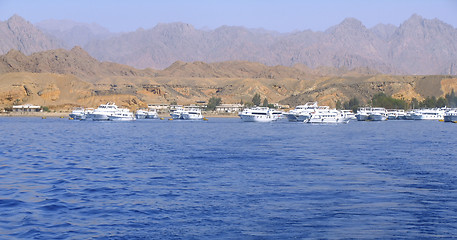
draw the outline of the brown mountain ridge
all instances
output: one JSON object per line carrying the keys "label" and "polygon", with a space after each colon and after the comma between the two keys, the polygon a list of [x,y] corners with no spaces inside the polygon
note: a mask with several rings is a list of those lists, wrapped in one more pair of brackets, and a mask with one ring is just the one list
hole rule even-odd
{"label": "brown mountain ridge", "polygon": [[271,102],[278,102],[292,106],[316,100],[323,104],[334,106],[337,100],[346,101],[352,97],[356,97],[366,104],[374,94],[381,92],[408,100],[414,97],[420,100],[428,96],[441,96],[457,88],[457,77],[443,75],[431,76],[406,76],[384,75],[366,68],[359,68],[348,70],[331,68],[311,69],[304,65],[297,65],[293,67],[279,66],[267,66],[260,63],[241,61],[233,61],[213,63],[177,61],[164,70],[145,69],[141,70],[128,66],[115,63],[99,62],[77,46],[70,51],[61,49],[35,53],[27,56],[18,51],[13,50],[0,57],[0,107],[9,107],[14,104],[29,103],[42,105],[57,109],[70,109],[75,106],[95,107],[108,101],[114,101],[120,105],[132,108],[144,107],[148,104],[167,104],[175,101],[181,104],[189,104],[207,100],[211,97],[219,97],[226,103],[248,102],[256,92]]}

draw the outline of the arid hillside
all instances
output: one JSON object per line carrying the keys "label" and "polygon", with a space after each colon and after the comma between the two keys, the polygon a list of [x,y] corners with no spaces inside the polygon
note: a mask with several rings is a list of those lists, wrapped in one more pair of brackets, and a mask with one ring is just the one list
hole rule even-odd
{"label": "arid hillside", "polygon": [[75,106],[94,107],[109,101],[134,109],[149,104],[168,104],[174,102],[181,104],[192,104],[198,101],[206,101],[212,97],[220,97],[224,103],[250,102],[254,94],[259,93],[262,98],[267,98],[270,103],[276,102],[293,106],[309,101],[317,101],[321,104],[334,106],[336,101],[347,101],[352,97],[356,97],[366,104],[375,93],[383,92],[394,97],[409,100],[414,97],[420,100],[429,96],[442,96],[457,88],[457,77],[440,75],[434,76],[400,76],[384,75],[367,68],[356,68],[351,70],[331,68],[321,68],[313,69],[301,64],[293,67],[277,66],[272,67],[258,63],[242,61],[235,61],[214,63],[194,62],[176,62],[164,70],[140,70],[124,65],[98,61],[80,48],[69,50],[53,50],[35,53],[28,56],[14,50],[0,57],[0,107],[10,107],[14,104],[30,103],[50,107],[51,109],[68,110]]}

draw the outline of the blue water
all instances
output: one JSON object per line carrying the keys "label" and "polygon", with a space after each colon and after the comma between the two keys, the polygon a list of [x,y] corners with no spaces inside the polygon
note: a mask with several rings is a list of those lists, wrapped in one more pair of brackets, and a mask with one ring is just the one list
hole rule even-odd
{"label": "blue water", "polygon": [[353,122],[341,125],[312,125],[285,122],[267,123],[245,123],[237,119],[211,119],[207,122],[152,120],[129,122],[109,122],[71,121],[66,119],[16,118],[0,118],[0,239],[317,239],[413,239],[454,238],[457,234],[457,149],[455,145],[457,124],[428,121]]}

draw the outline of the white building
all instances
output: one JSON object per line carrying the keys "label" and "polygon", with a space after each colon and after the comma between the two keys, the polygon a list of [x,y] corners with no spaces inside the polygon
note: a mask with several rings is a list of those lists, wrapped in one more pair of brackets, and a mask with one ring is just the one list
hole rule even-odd
{"label": "white building", "polygon": [[243,107],[243,105],[239,104],[222,104],[217,106],[216,107],[216,112],[227,113],[233,113],[242,111]]}
{"label": "white building", "polygon": [[169,108],[169,105],[165,104],[148,104],[148,108],[151,109],[155,109],[157,112],[162,113],[167,112]]}
{"label": "white building", "polygon": [[24,104],[26,105],[17,105],[12,107],[14,113],[15,112],[41,112],[41,106],[37,106],[29,104]]}

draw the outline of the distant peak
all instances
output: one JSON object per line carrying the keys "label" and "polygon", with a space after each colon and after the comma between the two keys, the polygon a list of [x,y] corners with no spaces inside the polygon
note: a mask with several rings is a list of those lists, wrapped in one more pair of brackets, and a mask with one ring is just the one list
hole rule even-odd
{"label": "distant peak", "polygon": [[411,24],[418,24],[424,22],[424,18],[421,16],[417,14],[413,14],[410,18],[405,21],[404,23]]}
{"label": "distant peak", "polygon": [[9,23],[27,23],[27,20],[26,20],[20,16],[16,14],[14,14],[14,15],[10,17],[7,21]]}
{"label": "distant peak", "polygon": [[415,13],[408,19],[411,20],[423,20],[423,17]]}
{"label": "distant peak", "polygon": [[350,18],[345,18],[340,24],[340,25],[344,25],[359,26],[363,26],[362,22],[355,18],[349,17]]}
{"label": "distant peak", "polygon": [[74,46],[71,50],[71,52],[86,52],[79,46]]}
{"label": "distant peak", "polygon": [[164,28],[172,29],[176,29],[176,30],[184,32],[185,31],[190,31],[194,30],[194,29],[193,25],[185,23],[179,22],[174,22],[172,23],[158,23],[155,28],[156,29],[166,29]]}
{"label": "distant peak", "polygon": [[367,29],[366,28],[362,23],[362,22],[357,19],[353,18],[346,18],[339,24],[335,26],[329,28],[326,32],[334,33],[338,31],[359,30]]}

